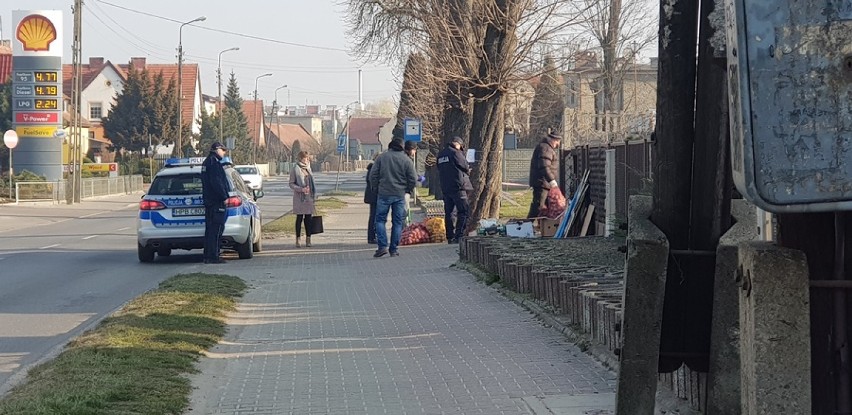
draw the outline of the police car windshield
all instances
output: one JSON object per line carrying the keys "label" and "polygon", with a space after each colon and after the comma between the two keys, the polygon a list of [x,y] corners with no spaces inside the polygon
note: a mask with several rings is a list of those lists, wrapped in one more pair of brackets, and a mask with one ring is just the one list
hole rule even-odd
{"label": "police car windshield", "polygon": [[257,169],[253,167],[237,167],[236,169],[238,173],[243,174],[257,174]]}
{"label": "police car windshield", "polygon": [[154,180],[148,192],[149,195],[169,196],[180,195],[196,195],[202,193],[202,186],[200,174],[191,174],[182,174],[158,176]]}

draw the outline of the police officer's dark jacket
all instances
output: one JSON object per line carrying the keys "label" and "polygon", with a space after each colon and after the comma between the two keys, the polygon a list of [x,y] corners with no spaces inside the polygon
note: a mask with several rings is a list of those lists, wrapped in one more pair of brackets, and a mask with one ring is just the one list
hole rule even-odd
{"label": "police officer's dark jacket", "polygon": [[205,206],[215,206],[222,205],[229,196],[229,186],[224,168],[221,163],[221,159],[213,150],[204,161],[202,165],[202,187],[203,201]]}
{"label": "police officer's dark jacket", "polygon": [[469,165],[462,151],[455,148],[449,143],[447,147],[440,151],[437,156],[437,166],[439,171],[442,190],[444,194],[453,194],[462,191],[472,190],[472,186],[469,177]]}

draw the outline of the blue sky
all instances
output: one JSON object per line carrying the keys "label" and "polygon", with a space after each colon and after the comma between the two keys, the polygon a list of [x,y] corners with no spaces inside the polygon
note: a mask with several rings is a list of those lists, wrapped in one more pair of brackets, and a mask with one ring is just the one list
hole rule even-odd
{"label": "blue sky", "polygon": [[[222,54],[223,83],[227,83],[227,74],[234,70],[244,99],[253,93],[257,76],[268,72],[274,75],[258,79],[258,95],[268,103],[272,102],[275,89],[287,85],[278,91],[278,104],[285,105],[289,96],[291,105],[318,104],[335,104],[343,106],[358,99],[358,68],[362,68],[364,101],[398,100],[399,87],[396,75],[398,63],[365,63],[355,60],[349,50],[353,42],[347,39],[344,19],[345,7],[334,0],[206,0],[154,0],[138,1],[116,0],[85,0],[83,19],[83,60],[87,63],[90,56],[101,56],[116,63],[126,63],[130,57],[146,57],[149,63],[176,63],[180,24],[163,18],[185,22],[204,15],[205,21],[182,27],[182,41],[186,62],[198,63],[201,69],[203,93],[217,95],[216,71],[219,52],[232,47],[241,49]],[[12,38],[12,9],[37,10],[63,10],[66,47],[63,62],[71,63],[72,0],[29,0],[6,2],[0,12],[3,39]]]}

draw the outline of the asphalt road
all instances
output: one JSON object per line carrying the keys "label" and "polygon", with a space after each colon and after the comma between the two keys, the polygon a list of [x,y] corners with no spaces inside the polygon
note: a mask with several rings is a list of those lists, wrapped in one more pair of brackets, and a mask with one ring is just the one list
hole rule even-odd
{"label": "asphalt road", "polygon": [[[159,258],[152,264],[139,264],[136,253],[136,218],[140,193],[85,201],[76,205],[36,205],[22,206],[0,205],[0,396],[8,391],[33,365],[55,356],[67,342],[98,322],[131,299],[157,286],[159,282],[175,274],[202,271],[200,251],[179,251],[169,257]],[[292,192],[287,185],[288,176],[266,178],[263,197],[260,201],[265,223],[288,212],[292,205]],[[341,173],[339,183],[335,172],[315,174],[318,194],[334,190],[362,192],[364,187],[364,172]],[[251,260],[238,262],[240,267],[252,267]]]}

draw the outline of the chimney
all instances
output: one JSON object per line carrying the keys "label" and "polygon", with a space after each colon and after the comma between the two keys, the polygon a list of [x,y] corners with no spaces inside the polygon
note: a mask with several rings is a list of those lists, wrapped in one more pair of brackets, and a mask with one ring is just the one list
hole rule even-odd
{"label": "chimney", "polygon": [[597,68],[597,57],[596,53],[590,51],[578,52],[580,53],[575,54],[575,68]]}
{"label": "chimney", "polygon": [[90,57],[89,61],[89,65],[92,67],[96,67],[98,68],[104,65],[104,58],[102,57]]}
{"label": "chimney", "polygon": [[144,57],[132,57],[130,63],[131,69],[135,70],[140,71],[144,70],[146,65],[146,58]]}

